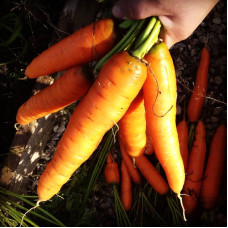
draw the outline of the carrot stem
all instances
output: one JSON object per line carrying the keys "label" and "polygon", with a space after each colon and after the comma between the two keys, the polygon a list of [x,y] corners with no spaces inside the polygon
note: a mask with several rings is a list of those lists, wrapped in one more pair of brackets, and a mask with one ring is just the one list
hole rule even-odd
{"label": "carrot stem", "polygon": [[117,52],[119,52],[125,49],[129,44],[130,43],[134,40],[143,24],[145,20],[140,20],[142,21],[136,20],[138,21],[133,22],[129,30],[125,36],[117,43],[113,49],[109,52],[98,62],[94,68],[93,73],[95,75],[100,71],[103,66],[111,56]]}
{"label": "carrot stem", "polygon": [[[147,27],[147,28],[143,31],[148,32],[148,30],[151,30],[150,34],[145,41],[144,39],[143,42],[136,50],[131,51],[131,54],[135,57],[139,57],[137,58],[142,59],[147,52],[151,49],[155,42],[157,42],[159,33],[160,33],[161,23],[158,19],[155,24],[155,25],[151,22],[149,23]],[[151,20],[152,21],[154,18],[151,19]],[[141,41],[140,42],[141,44]]]}

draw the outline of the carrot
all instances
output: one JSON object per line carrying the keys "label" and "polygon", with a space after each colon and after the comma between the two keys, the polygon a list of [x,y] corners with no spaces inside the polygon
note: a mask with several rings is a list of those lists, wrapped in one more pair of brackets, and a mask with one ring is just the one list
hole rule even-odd
{"label": "carrot", "polygon": [[180,193],[184,185],[185,175],[183,161],[180,153],[179,144],[176,126],[176,93],[177,95],[176,86],[176,76],[172,58],[165,43],[160,43],[152,48],[145,57],[145,58],[148,63],[148,75],[143,87],[144,99],[145,105],[147,126],[152,139],[156,156],[161,164],[166,174],[168,182],[170,187],[178,196],[181,200]]}
{"label": "carrot", "polygon": [[146,157],[147,156],[142,155],[140,156],[135,158],[135,161],[136,165],[142,174],[146,179],[151,186],[153,187],[156,192],[162,195],[166,194],[169,190],[169,186],[168,185],[164,179],[158,171]]}
{"label": "carrot", "polygon": [[131,178],[126,167],[124,160],[122,160],[121,165],[121,201],[125,210],[125,211],[129,211],[131,209],[132,203],[132,185]]}
{"label": "carrot", "polygon": [[152,155],[154,151],[153,143],[149,132],[148,128],[146,128],[146,146],[144,152],[145,155]]}
{"label": "carrot", "polygon": [[101,57],[113,47],[114,43],[114,23],[112,19],[102,19],[98,21],[78,30],[71,35],[60,41],[43,52],[32,61],[28,66],[25,71],[25,75],[29,78],[35,78],[39,76],[52,74],[52,73],[60,71],[65,70],[75,65],[83,64],[92,61],[97,60]]}
{"label": "carrot", "polygon": [[188,159],[188,127],[187,123],[185,119],[181,120],[177,126],[177,129],[179,141],[180,147],[180,151],[183,161],[185,170],[187,169]]}
{"label": "carrot", "polygon": [[118,184],[120,182],[120,178],[118,166],[117,162],[114,161],[112,156],[111,153],[108,153],[107,158],[107,162],[104,169],[104,175],[107,183],[110,184]]}
{"label": "carrot", "polygon": [[147,73],[145,64],[139,60],[129,55],[127,52],[123,51],[112,56],[106,63],[101,70],[96,80],[82,100],[76,108],[58,145],[56,152],[43,173],[40,178],[37,191],[39,196],[39,201],[45,201],[49,199],[61,189],[62,185],[68,181],[70,177],[77,168],[88,159],[97,147],[105,133],[115,124],[120,120],[129,107],[134,98],[136,97],[145,81]]}
{"label": "carrot", "polygon": [[122,137],[122,142],[124,143],[126,151],[130,156],[135,157],[142,155],[144,151],[146,144],[146,123],[145,112],[143,95],[142,90],[141,90],[139,94],[137,96],[133,101],[127,111],[118,123],[119,127],[119,136]]}
{"label": "carrot", "polygon": [[141,183],[141,178],[140,174],[137,169],[134,165],[132,157],[130,157],[130,156],[126,151],[124,144],[122,141],[122,139],[119,135],[119,132],[118,134],[119,144],[122,157],[122,159],[123,159],[129,173],[134,183],[139,184]]}
{"label": "carrot", "polygon": [[216,201],[218,197],[221,184],[223,171],[224,169],[226,153],[225,148],[226,150],[226,128],[224,125],[220,125],[217,129],[216,132],[213,137],[210,147],[209,155],[204,175],[204,178],[201,189],[201,202],[204,208],[209,210],[214,208],[216,204]]}
{"label": "carrot", "polygon": [[196,122],[199,118],[205,98],[207,89],[208,74],[210,55],[208,50],[205,46],[201,51],[201,55],[199,65],[197,71],[195,84],[187,108],[188,118],[190,122]]}
{"label": "carrot", "polygon": [[186,212],[187,215],[192,216],[198,204],[198,200],[200,192],[203,176],[204,166],[206,154],[206,146],[205,133],[205,129],[204,125],[202,121],[199,121],[196,127],[195,136],[192,149],[189,156],[189,160],[187,170],[187,175],[184,186],[183,191],[184,194],[188,194],[183,196],[183,202]]}
{"label": "carrot", "polygon": [[25,125],[31,122],[36,119],[40,118],[51,113],[57,112],[61,109],[71,104],[77,100],[84,95],[89,88],[90,84],[85,67],[81,66],[76,66],[71,68],[63,75],[59,78],[52,84],[33,96],[22,105],[19,107],[16,118],[17,122],[23,125]]}

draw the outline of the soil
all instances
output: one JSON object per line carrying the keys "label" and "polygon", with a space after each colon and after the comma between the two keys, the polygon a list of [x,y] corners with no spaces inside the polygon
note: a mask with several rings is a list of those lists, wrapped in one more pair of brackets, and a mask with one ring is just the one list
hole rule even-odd
{"label": "soil", "polygon": [[[227,35],[227,1],[221,0],[189,38],[175,45],[170,51],[173,58],[176,71],[178,86],[177,109],[177,124],[182,118],[193,87],[196,73],[202,47],[206,44],[210,52],[210,62],[209,77],[207,95],[203,108],[201,118],[205,124],[207,135],[207,144],[209,147],[213,134],[220,123],[227,124]],[[15,6],[10,5],[9,9],[16,7],[13,11],[22,17],[25,28],[23,32],[28,37],[29,43],[29,47],[25,56],[17,62],[0,68],[0,92],[1,96],[0,100],[2,107],[0,126],[1,130],[0,141],[2,162],[6,158],[12,141],[15,134],[15,130],[14,126],[16,113],[18,108],[30,95],[35,82],[28,80],[17,80],[24,77],[21,71],[38,53],[47,48],[56,30],[55,25],[57,22],[64,1],[49,1],[47,5],[44,0],[39,2],[41,6],[46,6],[44,10],[33,5],[28,0],[26,5],[15,3]],[[106,185],[102,176],[96,186],[98,190],[95,190],[89,200],[90,207],[99,213],[99,218],[97,222],[97,226],[111,226],[116,225],[112,190],[110,186]],[[28,192],[34,194],[39,176],[55,151],[56,146],[66,127],[72,111],[71,108],[61,112],[60,116],[53,127],[51,137],[31,179]],[[220,191],[220,195],[217,206],[212,214],[213,220],[208,224],[211,226],[226,226],[227,221],[226,210],[227,183],[226,182],[226,169],[225,169],[222,187]],[[190,226],[201,226],[198,220],[193,220]],[[117,146],[115,152],[117,159],[119,151]],[[4,165],[1,161],[0,165]],[[109,220],[105,219],[109,216]]]}

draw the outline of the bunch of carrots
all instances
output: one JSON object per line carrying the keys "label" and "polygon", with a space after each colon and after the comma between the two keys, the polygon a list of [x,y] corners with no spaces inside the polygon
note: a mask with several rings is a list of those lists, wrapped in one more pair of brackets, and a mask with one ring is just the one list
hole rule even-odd
{"label": "bunch of carrots", "polygon": [[[176,193],[182,205],[182,198],[181,194],[185,181],[185,170],[189,169],[188,158],[183,156],[176,124],[176,78],[174,65],[167,46],[159,38],[159,33],[162,25],[156,17],[136,21],[125,21],[119,26],[129,31],[116,45],[115,25],[112,19],[101,19],[77,31],[46,50],[38,56],[30,63],[25,72],[27,78],[34,78],[59,71],[66,70],[64,74],[50,86],[33,96],[19,108],[16,119],[19,124],[23,125],[28,124],[32,121],[59,110],[65,107],[81,98],[71,117],[66,130],[58,144],[55,154],[40,178],[37,191],[39,198],[39,202],[48,200],[58,193],[63,185],[68,181],[77,168],[87,160],[97,148],[106,132],[111,129],[114,125],[118,125],[118,140],[123,160],[121,165],[122,181],[121,199],[127,211],[130,207],[130,196],[126,197],[126,191],[130,189],[131,181],[139,184],[141,180],[138,169],[158,193],[166,194],[170,189]],[[167,182],[145,156],[154,152],[153,150],[165,173]],[[93,70],[96,77],[94,81],[90,80],[88,66],[90,61],[98,61]],[[110,157],[107,164],[112,164]]]}

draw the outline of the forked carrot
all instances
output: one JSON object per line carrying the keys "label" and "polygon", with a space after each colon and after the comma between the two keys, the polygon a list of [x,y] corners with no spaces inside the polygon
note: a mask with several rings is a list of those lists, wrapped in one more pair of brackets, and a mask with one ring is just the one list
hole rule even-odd
{"label": "forked carrot", "polygon": [[22,125],[26,125],[34,120],[58,111],[63,108],[71,104],[77,100],[85,94],[89,87],[91,83],[89,79],[88,74],[84,66],[76,66],[71,68],[63,75],[59,78],[52,84],[39,92],[33,96],[22,105],[19,107],[16,118],[17,122]]}
{"label": "forked carrot", "polygon": [[132,156],[131,158],[130,155],[126,152],[126,148],[125,148],[123,143],[122,140],[123,139],[119,136],[119,132],[118,134],[119,144],[122,158],[124,161],[127,169],[134,183],[139,184],[141,183],[141,177],[139,172],[135,166],[133,162]]}
{"label": "forked carrot", "polygon": [[184,195],[183,196],[183,202],[186,212],[187,215],[190,216],[194,215],[195,209],[197,208],[198,202],[201,186],[203,180],[203,176],[206,154],[206,146],[205,131],[205,127],[202,121],[199,121],[196,127],[195,136],[192,149],[189,156],[189,160],[187,170],[187,174],[183,190]]}
{"label": "forked carrot", "polygon": [[25,71],[25,75],[29,78],[35,78],[44,75],[48,75],[60,71],[65,70],[75,65],[83,64],[92,61],[97,60],[105,54],[113,47],[115,35],[114,30],[114,23],[112,19],[102,19],[98,21],[78,30],[71,35],[60,41],[54,45],[44,51],[31,62],[28,66]]}
{"label": "forked carrot", "polygon": [[204,103],[207,89],[208,75],[209,63],[210,59],[210,55],[208,50],[205,46],[202,50],[199,65],[197,71],[195,83],[194,88],[189,101],[187,109],[188,117],[189,121],[191,122],[195,122],[198,120],[201,113],[202,107]]}
{"label": "forked carrot", "polygon": [[112,157],[111,153],[108,153],[107,158],[107,162],[104,169],[104,175],[107,183],[110,184],[118,184],[120,181],[120,176],[117,161],[116,163]]}
{"label": "forked carrot", "polygon": [[188,159],[188,125],[185,119],[181,120],[177,126],[177,129],[179,141],[180,147],[180,151],[183,161],[185,170],[187,169]]}
{"label": "forked carrot", "polygon": [[221,125],[217,128],[216,132],[213,137],[210,147],[209,155],[206,167],[204,174],[204,178],[201,189],[200,197],[202,205],[205,209],[212,209],[215,207],[217,199],[219,194],[219,190],[221,185],[222,179],[226,158],[226,140],[227,130],[225,126]]}
{"label": "forked carrot", "polygon": [[77,107],[71,117],[66,130],[57,146],[56,152],[43,173],[40,178],[37,191],[39,196],[39,201],[45,201],[49,199],[59,191],[64,183],[68,181],[70,177],[77,168],[88,159],[97,147],[105,134],[110,128],[120,120],[129,107],[131,103],[137,95],[142,87],[147,75],[146,69],[146,65],[139,60],[131,56],[125,51],[113,55],[107,62],[106,62],[92,86]]}
{"label": "forked carrot", "polygon": [[153,187],[156,192],[162,195],[166,194],[169,190],[169,186],[168,185],[164,179],[158,171],[146,157],[147,156],[142,155],[140,156],[135,158],[135,161],[136,165],[142,174],[146,179],[151,186]]}
{"label": "forked carrot", "polygon": [[122,160],[121,165],[121,201],[125,210],[125,211],[129,211],[131,209],[132,203],[132,181],[125,164],[124,160]]}
{"label": "forked carrot", "polygon": [[148,75],[143,87],[144,99],[145,105],[147,126],[152,139],[156,156],[161,164],[166,174],[170,188],[180,197],[180,193],[183,187],[185,178],[185,174],[183,162],[180,152],[176,124],[176,99],[177,95],[176,88],[176,76],[172,58],[165,43],[161,43],[154,46],[145,57],[145,58],[148,63]]}
{"label": "forked carrot", "polygon": [[132,102],[128,110],[127,111],[118,123],[119,127],[119,136],[122,137],[122,141],[124,144],[126,151],[130,156],[135,157],[142,155],[144,151],[146,144],[146,122],[145,111],[143,95],[142,90],[141,90],[139,94],[137,96]]}

